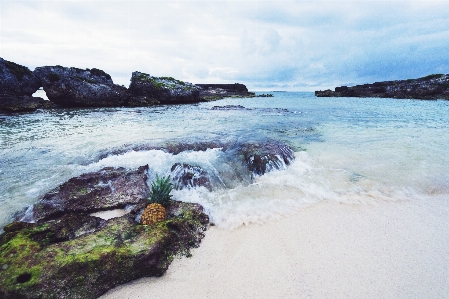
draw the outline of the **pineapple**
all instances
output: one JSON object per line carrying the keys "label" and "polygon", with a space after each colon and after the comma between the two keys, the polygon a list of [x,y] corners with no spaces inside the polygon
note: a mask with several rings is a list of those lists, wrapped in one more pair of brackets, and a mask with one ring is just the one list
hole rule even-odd
{"label": "pineapple", "polygon": [[160,222],[165,220],[166,215],[166,211],[164,207],[160,204],[156,203],[152,203],[147,206],[144,211],[141,218],[141,223],[144,224],[148,225],[156,222]]}
{"label": "pineapple", "polygon": [[142,215],[141,220],[141,224],[151,224],[157,222],[164,221],[166,216],[166,211],[164,205],[167,205],[171,199],[172,196],[170,194],[174,186],[170,183],[170,176],[160,178],[156,174],[156,181],[152,183],[151,188],[149,199],[150,204],[146,207]]}

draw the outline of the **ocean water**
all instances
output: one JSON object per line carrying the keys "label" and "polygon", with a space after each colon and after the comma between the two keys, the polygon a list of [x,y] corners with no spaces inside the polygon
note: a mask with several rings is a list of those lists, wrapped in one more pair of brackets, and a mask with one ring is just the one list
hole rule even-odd
{"label": "ocean water", "polygon": [[[274,92],[274,98],[260,98],[226,99],[206,103],[138,108],[100,108],[40,110],[30,113],[0,114],[0,228],[12,220],[13,215],[39,200],[44,194],[72,177],[108,166],[135,168],[146,164],[150,165],[149,179],[158,174],[168,174],[173,163],[182,162],[200,166],[212,175],[216,188],[210,191],[203,187],[173,191],[174,199],[201,203],[216,226],[230,228],[277,219],[311,205],[324,201],[333,201],[348,204],[376,205],[387,201],[436,200],[446,205],[449,201],[449,101],[428,101],[366,98],[316,98],[313,93],[297,92]],[[268,139],[282,141],[291,146],[295,153],[295,160],[290,166],[275,170],[249,181],[238,179],[229,156],[219,148],[202,151],[187,151],[174,155],[160,150],[126,151],[119,154],[104,154],[135,145],[182,141],[187,142],[215,141],[230,142],[262,141]],[[225,110],[211,108],[229,105],[239,105],[245,108]]]}

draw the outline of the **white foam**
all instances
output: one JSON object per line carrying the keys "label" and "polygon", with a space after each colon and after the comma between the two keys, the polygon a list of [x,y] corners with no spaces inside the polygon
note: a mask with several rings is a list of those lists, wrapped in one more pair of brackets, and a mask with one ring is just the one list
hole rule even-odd
{"label": "white foam", "polygon": [[186,151],[176,155],[171,154],[160,150],[138,151],[132,151],[119,155],[112,155],[98,161],[87,166],[79,166],[86,171],[96,171],[105,167],[123,167],[131,169],[137,168],[137,167],[148,164],[150,169],[156,170],[159,173],[168,173],[174,163],[191,163],[208,168],[212,167],[211,161],[215,161],[221,153],[221,149],[217,148],[213,149],[208,149],[205,151]]}
{"label": "white foam", "polygon": [[[199,203],[204,207],[212,222],[221,227],[233,229],[242,225],[248,225],[252,223],[263,223],[275,219],[279,219],[309,205],[325,201],[352,204],[376,205],[381,202],[387,202],[411,200],[431,195],[411,186],[404,186],[386,182],[371,173],[367,175],[352,172],[347,164],[345,168],[339,167],[339,163],[329,163],[329,159],[321,160],[311,156],[307,151],[295,152],[295,160],[287,167],[281,170],[274,170],[262,176],[258,176],[252,184],[246,185],[242,182],[232,189],[221,188],[211,192],[203,187],[179,190],[173,190],[173,199],[189,202]],[[220,179],[220,170],[228,169],[230,165],[221,165],[228,159],[219,159],[224,153],[219,149],[210,149],[206,151],[188,151],[175,155],[159,150],[142,151],[138,152],[133,151],[114,156],[110,156],[85,167],[85,171],[95,171],[107,166],[133,168],[148,164],[150,169],[149,174],[149,181],[153,180],[156,173],[165,175],[170,173],[171,166],[176,163],[188,163],[200,166],[208,171],[210,175]],[[318,157],[323,158],[318,152]]]}
{"label": "white foam", "polygon": [[240,186],[236,188],[210,192],[203,188],[174,191],[174,198],[178,200],[200,203],[209,215],[212,222],[218,226],[232,229],[244,225],[255,223],[263,223],[289,215],[311,204],[322,202],[333,202],[351,204],[375,205],[384,202],[406,201],[421,198],[425,195],[411,188],[398,188],[359,175],[355,181],[353,173],[342,169],[326,168],[313,158],[306,152],[297,152],[295,161],[285,170],[273,171],[257,178],[255,182],[247,186]]}

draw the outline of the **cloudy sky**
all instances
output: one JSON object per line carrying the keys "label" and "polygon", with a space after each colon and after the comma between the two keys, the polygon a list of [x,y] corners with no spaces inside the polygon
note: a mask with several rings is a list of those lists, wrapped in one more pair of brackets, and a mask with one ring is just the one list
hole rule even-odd
{"label": "cloudy sky", "polygon": [[244,83],[252,90],[295,90],[310,91],[338,86],[389,80],[415,78],[434,73],[449,73],[449,1],[195,1],[40,1],[0,0],[0,57],[26,66],[33,70],[36,66],[57,65],[102,69],[111,75],[115,83],[128,86],[132,71],[146,72],[154,76],[170,76],[193,83]]}

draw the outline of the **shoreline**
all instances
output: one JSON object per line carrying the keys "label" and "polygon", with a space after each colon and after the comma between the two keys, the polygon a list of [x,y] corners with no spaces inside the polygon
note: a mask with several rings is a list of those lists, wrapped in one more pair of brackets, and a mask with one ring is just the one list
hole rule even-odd
{"label": "shoreline", "polygon": [[99,298],[104,299],[127,298],[147,298],[148,294],[158,298],[334,298],[449,298],[449,224],[446,220],[449,213],[449,206],[434,199],[422,201],[384,202],[370,205],[322,202],[303,209],[293,215],[261,225],[252,225],[232,230],[210,227],[200,247],[192,251],[193,257],[176,259],[161,278],[144,278],[116,287]]}

